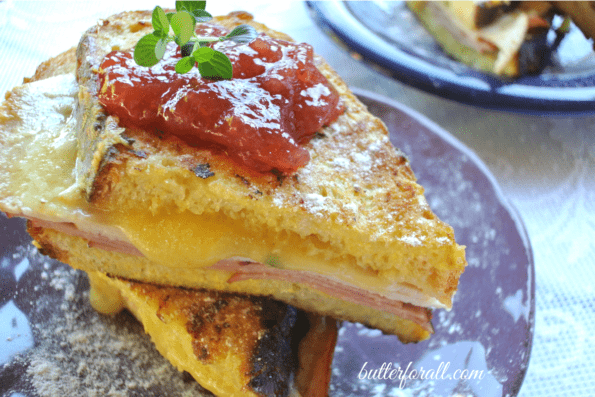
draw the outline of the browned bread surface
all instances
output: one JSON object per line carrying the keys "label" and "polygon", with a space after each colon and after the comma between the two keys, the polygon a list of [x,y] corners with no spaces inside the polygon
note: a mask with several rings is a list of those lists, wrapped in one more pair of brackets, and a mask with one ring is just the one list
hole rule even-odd
{"label": "browned bread surface", "polygon": [[32,77],[23,79],[25,83],[36,81],[63,74],[70,74],[75,72],[76,68],[76,48],[74,47],[44,62],[37,67],[35,73]]}
{"label": "browned bread surface", "polygon": [[[405,286],[430,297],[448,308],[465,265],[464,248],[456,244],[452,228],[439,220],[429,207],[404,155],[390,144],[387,128],[360,103],[335,72],[321,58],[316,58],[317,66],[339,92],[346,109],[339,119],[319,131],[318,137],[306,145],[312,160],[294,175],[257,174],[236,165],[223,155],[190,147],[175,138],[158,136],[144,130],[119,128],[116,119],[104,114],[96,96],[96,69],[103,56],[114,48],[129,48],[150,29],[150,13],[132,12],[112,16],[86,33],[78,48],[78,75],[80,86],[77,120],[79,175],[84,177],[80,207],[71,209],[110,215],[111,220],[126,217],[133,209],[145,219],[182,215],[189,217],[217,214],[232,222],[241,231],[249,231],[272,242],[287,241],[280,248],[298,252],[296,264],[327,264],[337,277],[353,273],[352,283],[359,283],[363,274],[369,281],[358,286],[364,290],[383,285],[390,287]],[[92,248],[88,240],[41,228],[31,228],[31,234],[48,253],[75,267],[90,271],[99,271],[141,281],[196,288],[211,288],[273,297],[303,309],[362,323],[396,334],[404,341],[415,341],[428,337],[428,330],[392,314],[328,295],[307,285],[281,280],[252,280],[230,283],[226,272],[190,266],[177,268],[156,260]],[[273,36],[288,39],[285,35],[269,30],[244,13],[235,13],[215,19],[228,27],[247,22]],[[68,71],[68,54],[42,65],[31,81]],[[197,175],[197,168],[207,164],[209,176]],[[55,200],[39,191],[42,200]],[[306,271],[319,272],[318,267],[313,265]]]}
{"label": "browned bread surface", "polygon": [[297,345],[300,339],[307,331],[307,322],[298,319],[298,312],[293,308],[282,303],[261,297],[251,297],[214,291],[167,287],[115,278],[94,272],[90,273],[92,303],[100,310],[102,302],[97,297],[105,294],[107,298],[113,300],[115,295],[120,296],[122,305],[130,310],[143,324],[146,332],[150,335],[158,350],[180,370],[189,372],[202,386],[220,396],[287,396],[293,384],[293,375],[297,366]]}
{"label": "browned bread surface", "polygon": [[[148,13],[123,13],[110,18],[85,34],[77,51],[79,66],[77,74],[82,87],[79,120],[79,157],[84,187],[89,201],[102,211],[119,212],[142,208],[155,213],[162,211],[202,213],[222,213],[234,219],[241,218],[249,228],[257,224],[296,234],[302,237],[313,236],[341,255],[353,256],[358,266],[371,271],[397,272],[399,281],[412,284],[449,306],[465,264],[464,249],[456,244],[452,228],[438,219],[428,205],[405,156],[390,143],[387,129],[382,121],[370,114],[337,74],[320,58],[316,58],[318,68],[339,92],[346,109],[345,114],[319,132],[318,137],[306,145],[311,157],[310,163],[292,175],[257,174],[232,162],[224,155],[192,147],[173,137],[160,137],[152,132],[120,128],[111,116],[104,114],[97,98],[97,68],[104,55],[113,48],[128,49],[143,35],[151,31],[150,23],[137,21],[150,18]],[[285,35],[257,23],[247,13],[232,13],[227,16],[215,18],[214,22],[229,28],[247,22],[271,36],[287,39]],[[210,172],[207,178],[198,176],[196,170],[206,166]]]}

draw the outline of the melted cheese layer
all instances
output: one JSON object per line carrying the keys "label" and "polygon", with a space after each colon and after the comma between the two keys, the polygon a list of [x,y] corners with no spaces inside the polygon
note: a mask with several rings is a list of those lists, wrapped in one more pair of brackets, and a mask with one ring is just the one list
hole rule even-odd
{"label": "melted cheese layer", "polygon": [[181,213],[173,212],[152,214],[148,211],[135,212],[110,216],[110,221],[119,227],[133,245],[152,261],[173,268],[206,268],[222,260],[234,257],[245,258],[279,268],[291,270],[309,270],[369,291],[373,291],[386,297],[426,307],[445,307],[440,302],[426,296],[414,288],[394,281],[396,277],[393,270],[379,271],[361,268],[355,264],[356,259],[349,255],[341,255],[329,243],[323,242],[313,235],[303,238],[297,234],[285,231],[281,233],[253,225],[248,227],[240,220],[230,218],[220,212],[197,214],[186,211]]}
{"label": "melted cheese layer", "polygon": [[73,201],[79,201],[72,196],[70,187],[75,183],[74,171],[76,159],[76,138],[73,132],[74,122],[72,115],[75,103],[74,97],[79,89],[72,76],[64,75],[18,87],[7,94],[7,98],[0,111],[0,158],[5,160],[0,163],[0,197],[2,197],[2,209],[8,212],[45,212],[63,216],[72,213]]}

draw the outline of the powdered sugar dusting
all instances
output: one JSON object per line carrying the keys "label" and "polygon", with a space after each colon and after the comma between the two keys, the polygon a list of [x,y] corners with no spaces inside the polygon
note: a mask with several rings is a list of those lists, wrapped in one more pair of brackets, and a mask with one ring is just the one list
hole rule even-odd
{"label": "powdered sugar dusting", "polygon": [[337,158],[335,158],[332,162],[332,164],[340,168],[347,168],[349,167],[351,163],[350,162],[347,158],[341,157]]}
{"label": "powdered sugar dusting", "polygon": [[318,216],[322,216],[322,212],[327,211],[331,207],[326,203],[330,200],[318,194],[306,194],[304,198],[304,208],[308,209],[312,213]]}
{"label": "powdered sugar dusting", "polygon": [[313,86],[301,91],[300,94],[302,96],[311,98],[311,100],[305,100],[306,104],[310,106],[324,106],[328,103],[322,98],[325,96],[330,96],[331,92],[328,87],[320,83],[314,86]]}
{"label": "powdered sugar dusting", "polygon": [[450,243],[450,239],[446,237],[439,237],[435,240],[439,243],[442,244],[446,244]]}
{"label": "powdered sugar dusting", "polygon": [[[3,261],[3,267],[10,268],[9,262],[20,263],[23,257],[28,258],[30,263],[22,278],[16,285],[16,291],[13,297],[14,307],[22,316],[17,317],[30,324],[35,343],[13,356],[2,368],[2,372],[18,374],[13,383],[2,389],[7,395],[32,394],[42,397],[49,396],[106,396],[123,397],[132,395],[155,396],[211,396],[187,374],[178,371],[158,353],[142,326],[127,311],[111,317],[98,314],[88,303],[88,287],[86,274],[41,256],[32,246],[19,247],[14,259]],[[16,339],[6,343],[19,343]]]}
{"label": "powdered sugar dusting", "polygon": [[[375,168],[382,166],[385,159],[378,155],[378,151],[385,150],[389,139],[383,135],[378,136],[371,134],[365,137],[366,141],[362,150],[355,151],[346,149],[351,145],[338,142],[330,142],[326,135],[334,126],[324,132],[325,137],[311,141],[312,149],[310,154],[314,153],[318,158],[312,160],[297,172],[297,177],[302,185],[309,189],[296,196],[294,191],[290,192],[293,197],[299,199],[299,205],[308,212],[318,217],[328,216],[345,212],[354,219],[361,208],[361,199],[354,196],[352,192],[358,194],[364,190],[358,182],[366,182],[362,179]],[[273,193],[272,201],[274,205],[283,206],[287,204],[287,191],[280,189]],[[365,195],[372,197],[375,193],[369,186]],[[343,134],[342,130],[330,132],[332,134]],[[380,186],[379,191],[385,191],[384,187]],[[345,149],[341,147],[345,144]]]}
{"label": "powdered sugar dusting", "polygon": [[416,236],[412,235],[406,235],[402,237],[401,236],[400,240],[409,245],[414,246],[421,246],[422,244],[422,242],[420,238]]}
{"label": "powdered sugar dusting", "polygon": [[367,152],[357,152],[352,154],[352,156],[355,162],[356,163],[364,170],[369,170],[371,167],[372,163],[372,159],[369,153]]}

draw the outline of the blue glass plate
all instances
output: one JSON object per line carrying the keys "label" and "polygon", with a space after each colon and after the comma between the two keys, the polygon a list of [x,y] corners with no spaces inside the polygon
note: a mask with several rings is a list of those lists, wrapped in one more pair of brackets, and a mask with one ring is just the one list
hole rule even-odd
{"label": "blue glass plate", "polygon": [[[394,78],[406,84],[451,100],[484,108],[543,115],[582,115],[595,113],[595,53],[592,40],[587,40],[574,25],[552,52],[549,63],[540,75],[524,76],[514,80],[482,73],[454,60],[444,53],[434,39],[421,25],[403,1],[312,1],[308,3],[312,16],[324,30],[360,58]],[[548,38],[552,43],[556,40],[555,34],[552,30]]]}
{"label": "blue glass plate", "polygon": [[[475,154],[451,135],[420,114],[394,101],[357,89],[356,94],[388,127],[392,143],[408,154],[412,167],[425,190],[428,202],[440,218],[452,225],[458,242],[467,246],[466,254],[469,265],[461,278],[452,311],[435,310],[433,322],[436,333],[426,342],[404,345],[395,337],[357,324],[343,323],[336,349],[329,395],[335,397],[397,396],[442,396],[513,397],[518,394],[528,366],[534,330],[534,266],[530,245],[522,223],[507,202],[487,168]],[[0,213],[0,395],[8,397],[59,395],[107,395],[156,396],[207,395],[194,380],[178,372],[156,350],[138,322],[125,311],[113,317],[97,314],[88,303],[88,281],[83,273],[41,255],[31,244],[22,219],[8,219]]]}

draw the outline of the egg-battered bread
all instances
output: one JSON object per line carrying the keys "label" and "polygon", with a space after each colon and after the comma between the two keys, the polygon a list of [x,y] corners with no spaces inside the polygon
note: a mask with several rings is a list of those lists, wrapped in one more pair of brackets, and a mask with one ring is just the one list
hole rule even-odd
{"label": "egg-battered bread", "polygon": [[[206,389],[219,396],[325,396],[330,378],[330,365],[337,335],[336,322],[332,319],[310,316],[278,301],[260,297],[251,297],[221,292],[159,286],[110,277],[102,273],[92,272],[89,276],[91,283],[90,301],[97,310],[106,314],[114,314],[123,308],[129,309],[142,324],[161,354],[165,357],[180,371],[187,371]],[[315,374],[308,372],[309,365],[320,370]],[[318,353],[316,359],[310,356],[310,351]],[[310,389],[313,383],[319,386],[318,390]]]}
{"label": "egg-battered bread", "polygon": [[[181,371],[187,371],[207,390],[221,396],[325,396],[330,380],[331,366],[337,335],[337,322],[332,319],[302,312],[282,303],[266,298],[203,290],[168,287],[111,277],[98,272],[89,272],[91,285],[90,298],[92,306],[101,313],[114,314],[125,308],[132,312],[142,324],[161,354]],[[26,208],[27,204],[47,205],[46,211],[58,214],[70,211],[73,198],[66,194],[51,203],[42,198],[56,195],[72,182],[76,140],[66,134],[71,131],[77,86],[74,79],[75,53],[72,49],[40,65],[33,77],[25,80],[26,84],[9,92],[0,117],[3,127],[1,137],[2,162],[0,187],[3,192],[21,184],[19,197],[4,197],[3,205],[18,206],[30,219],[39,208]],[[41,250],[51,256],[58,257],[60,253]],[[13,175],[28,175],[26,179],[9,177]]]}
{"label": "egg-battered bread", "polygon": [[[77,50],[77,82],[70,81],[67,74],[21,86],[11,93],[1,111],[0,174],[8,180],[0,185],[0,208],[11,215],[29,217],[31,234],[44,251],[76,268],[110,274],[144,282],[269,296],[305,310],[365,324],[399,336],[405,342],[423,340],[432,333],[430,308],[450,308],[465,262],[464,248],[456,244],[452,228],[437,218],[430,208],[404,154],[391,145],[386,127],[353,95],[337,74],[320,57],[315,57],[317,67],[339,93],[346,110],[339,118],[321,129],[306,146],[311,158],[308,164],[291,175],[257,173],[236,164],[223,154],[189,146],[176,138],[137,129],[119,127],[117,119],[105,113],[97,99],[97,71],[103,57],[113,49],[129,50],[143,35],[151,32],[150,12],[128,12],[103,20],[85,34]],[[56,105],[45,93],[53,86],[74,88],[76,96],[61,122],[43,127],[28,121],[37,107],[56,112]],[[228,28],[245,22],[276,38],[289,39],[285,34],[270,30],[245,13],[233,13],[213,21]],[[28,153],[28,144],[34,141],[55,145],[64,155],[42,152]],[[46,188],[22,186],[21,180],[45,179]],[[18,167],[8,163],[7,156],[21,156]],[[31,104],[43,97],[44,106]],[[45,168],[34,165],[40,158]]]}

